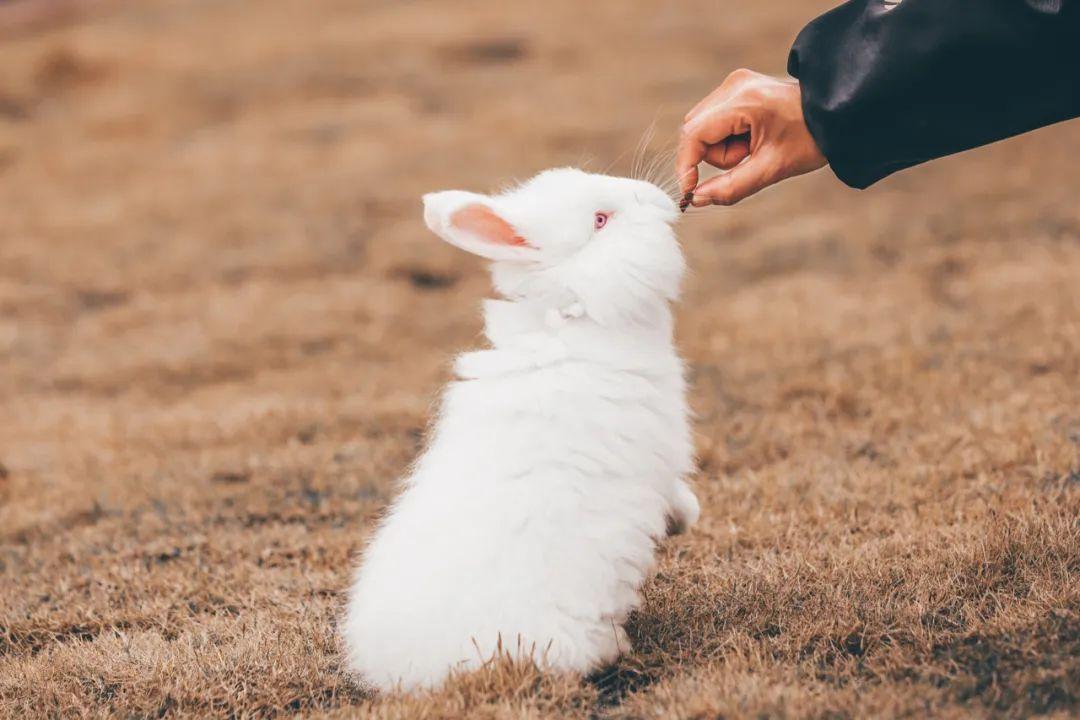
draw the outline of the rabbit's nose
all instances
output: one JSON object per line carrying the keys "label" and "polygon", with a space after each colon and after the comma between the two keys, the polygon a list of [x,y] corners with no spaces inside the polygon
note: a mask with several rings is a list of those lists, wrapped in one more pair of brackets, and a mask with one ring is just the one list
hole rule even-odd
{"label": "rabbit's nose", "polygon": [[632,193],[635,199],[640,206],[644,206],[649,205],[657,208],[666,213],[677,209],[673,200],[662,190],[658,187],[647,182],[643,182],[633,189]]}
{"label": "rabbit's nose", "polygon": [[643,202],[639,196],[635,193],[635,197],[641,205],[650,205],[666,213],[676,209],[674,201],[668,196],[661,191],[654,192],[656,193],[651,192],[646,195],[646,200]]}

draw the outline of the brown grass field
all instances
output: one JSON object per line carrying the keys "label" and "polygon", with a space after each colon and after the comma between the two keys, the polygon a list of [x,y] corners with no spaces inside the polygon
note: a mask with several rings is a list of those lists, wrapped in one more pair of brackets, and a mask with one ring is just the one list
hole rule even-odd
{"label": "brown grass field", "polygon": [[440,188],[490,189],[548,166],[585,163],[627,173],[637,140],[655,122],[654,154],[673,141],[682,113],[738,65],[781,73],[791,38],[827,2],[462,2],[351,0],[114,0],[108,3],[14,0],[0,12],[0,717],[601,717],[1077,717],[1080,701],[1080,122],[1066,124],[913,170],[858,194],[825,172],[775,188],[732,209],[690,212],[679,228],[692,271],[679,312],[679,336],[692,383],[704,518],[689,535],[668,541],[629,630],[636,648],[615,667],[586,680],[499,665],[421,697],[371,699],[351,687],[342,674],[333,630],[356,552],[417,451],[453,353],[479,344],[478,302],[490,289],[482,263],[439,242],[422,227],[418,195]]}

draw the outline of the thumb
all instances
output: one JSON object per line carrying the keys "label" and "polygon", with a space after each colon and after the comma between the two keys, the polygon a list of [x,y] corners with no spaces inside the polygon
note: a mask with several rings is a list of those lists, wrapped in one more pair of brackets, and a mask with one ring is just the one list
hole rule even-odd
{"label": "thumb", "polygon": [[695,189],[692,204],[696,207],[703,207],[711,204],[727,206],[732,205],[765,188],[773,182],[772,177],[771,164],[763,157],[751,155],[747,160],[728,171],[715,176],[702,183]]}

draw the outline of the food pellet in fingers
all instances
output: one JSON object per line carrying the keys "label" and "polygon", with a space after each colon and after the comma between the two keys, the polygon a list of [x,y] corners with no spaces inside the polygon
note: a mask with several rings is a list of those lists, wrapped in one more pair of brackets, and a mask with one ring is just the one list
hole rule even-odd
{"label": "food pellet in fingers", "polygon": [[684,213],[689,206],[692,202],[693,196],[693,191],[690,191],[685,194],[679,202],[679,210]]}

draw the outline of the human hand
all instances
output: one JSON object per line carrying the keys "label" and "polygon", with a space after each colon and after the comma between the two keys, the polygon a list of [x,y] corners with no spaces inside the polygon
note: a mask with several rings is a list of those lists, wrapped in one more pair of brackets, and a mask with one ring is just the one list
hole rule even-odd
{"label": "human hand", "polygon": [[[693,193],[691,203],[696,207],[711,205],[731,205],[779,181],[824,167],[828,163],[806,126],[802,110],[799,84],[795,80],[775,78],[747,70],[737,70],[729,75],[722,84],[694,107],[685,117],[676,158],[676,170],[683,196]],[[698,165],[702,160],[724,172],[699,184]]]}

